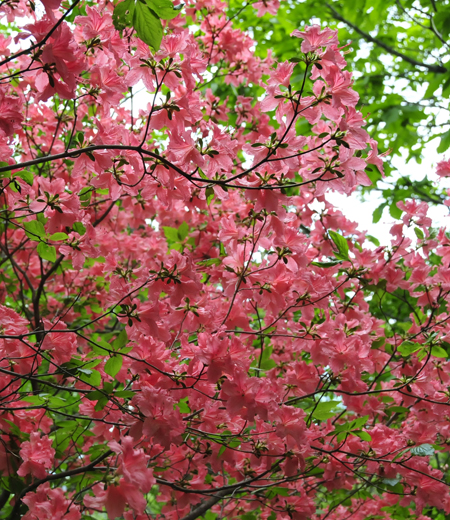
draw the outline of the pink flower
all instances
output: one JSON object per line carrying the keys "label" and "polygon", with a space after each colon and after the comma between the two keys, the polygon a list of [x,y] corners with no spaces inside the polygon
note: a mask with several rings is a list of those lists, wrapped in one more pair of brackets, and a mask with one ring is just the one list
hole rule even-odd
{"label": "pink flower", "polygon": [[450,176],[450,158],[448,161],[444,160],[438,163],[437,166],[436,171],[437,175],[441,177],[445,177]]}
{"label": "pink flower", "polygon": [[151,470],[147,468],[147,464],[148,458],[142,449],[133,449],[134,440],[130,437],[122,438],[121,445],[115,441],[111,441],[108,445],[115,453],[120,454],[120,464],[118,468],[118,472],[122,473],[126,482],[137,486],[142,492],[147,493],[155,483],[155,479]]}
{"label": "pink flower", "polygon": [[280,0],[263,0],[253,4],[253,8],[257,9],[257,16],[261,18],[264,14],[269,13],[276,16],[278,10],[280,6]]}
{"label": "pink flower", "polygon": [[291,35],[300,38],[304,40],[301,45],[301,49],[303,53],[313,52],[323,47],[327,47],[331,45],[337,45],[338,42],[337,37],[337,30],[332,30],[327,27],[322,30],[319,25],[314,25],[312,26],[306,26],[304,31],[296,30],[291,33]]}
{"label": "pink flower", "polygon": [[17,471],[18,475],[23,477],[30,473],[35,477],[41,479],[47,475],[46,468],[52,467],[55,451],[51,446],[52,442],[53,441],[46,436],[40,437],[40,433],[35,432],[30,434],[30,442],[26,441],[21,445],[20,455],[23,461],[24,461]]}
{"label": "pink flower", "polygon": [[9,137],[21,128],[21,123],[23,119],[20,109],[20,100],[16,97],[6,95],[5,89],[0,89],[0,135],[2,134]]}

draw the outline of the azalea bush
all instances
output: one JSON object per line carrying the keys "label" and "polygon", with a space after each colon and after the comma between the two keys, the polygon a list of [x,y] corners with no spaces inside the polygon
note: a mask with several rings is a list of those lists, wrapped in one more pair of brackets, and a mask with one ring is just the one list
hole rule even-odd
{"label": "azalea bush", "polygon": [[[45,10],[25,0],[1,2],[2,32],[0,39],[0,145],[1,149],[0,296],[0,518],[13,520],[162,519],[322,520],[411,518],[444,520],[450,512],[447,478],[450,447],[450,312],[450,234],[432,227],[426,203],[410,200],[396,204],[401,216],[391,230],[392,243],[381,245],[327,201],[328,192],[349,194],[371,182],[367,174],[384,169],[376,143],[365,130],[357,93],[335,30],[301,24],[291,35],[296,51],[289,61],[277,62],[269,51],[261,58],[250,32],[236,28],[241,12],[251,9],[260,16],[277,14],[278,0],[245,4],[231,17],[222,0],[202,0],[184,5],[166,0],[108,2],[43,0]],[[450,176],[450,160],[438,166],[439,176]]]}

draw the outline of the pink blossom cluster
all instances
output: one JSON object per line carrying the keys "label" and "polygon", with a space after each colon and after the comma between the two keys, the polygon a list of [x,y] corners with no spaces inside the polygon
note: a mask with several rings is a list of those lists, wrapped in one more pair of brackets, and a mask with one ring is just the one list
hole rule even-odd
{"label": "pink blossom cluster", "polygon": [[[450,500],[441,469],[432,466],[426,445],[449,452],[449,366],[445,349],[449,345],[450,239],[444,229],[432,230],[427,203],[411,200],[397,203],[403,217],[393,226],[391,245],[371,247],[365,233],[326,200],[329,191],[351,194],[357,186],[369,186],[370,166],[384,170],[375,141],[368,135],[335,30],[313,26],[294,31],[293,37],[301,38],[301,58],[282,63],[254,56],[255,41],[228,21],[225,1],[203,0],[189,4],[165,25],[161,48],[154,52],[130,31],[122,35],[113,27],[113,3],[104,1],[82,7],[72,23],[61,19],[65,10],[58,0],[45,0],[46,15],[23,26],[16,41],[39,46],[39,52],[14,55],[11,41],[2,41],[0,104],[1,194],[0,374],[1,478],[22,478],[24,488],[11,494],[9,506],[28,520],[78,519],[105,510],[109,519],[190,518],[203,503],[223,518],[239,518],[254,511],[261,519],[299,520],[389,518],[386,507],[411,507],[411,518],[425,519],[423,508],[431,505],[450,514]],[[407,312],[401,335],[375,302],[396,297]],[[347,503],[331,507],[322,497],[337,490],[351,491],[368,482],[377,487],[377,495],[352,495]],[[218,94],[217,84],[207,79],[215,74],[231,97],[237,87],[253,84],[265,88],[264,99],[236,94],[234,99]],[[0,12],[10,22],[33,14],[23,0],[13,9],[5,3]],[[141,84],[152,96],[133,113],[125,102]],[[259,16],[276,13],[278,0],[254,3]],[[294,85],[294,69],[301,72],[308,88]],[[439,176],[449,175],[448,160],[438,165]],[[309,133],[299,134],[297,121],[307,122]],[[416,229],[416,242],[404,235],[408,227]],[[199,32],[190,31],[186,17],[197,24]]]}

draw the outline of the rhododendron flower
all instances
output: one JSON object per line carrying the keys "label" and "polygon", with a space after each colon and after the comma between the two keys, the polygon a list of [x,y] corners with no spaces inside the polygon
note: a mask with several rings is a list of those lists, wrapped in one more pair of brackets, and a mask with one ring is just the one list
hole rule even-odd
{"label": "rhododendron flower", "polygon": [[4,88],[0,88],[0,135],[2,134],[7,137],[12,136],[14,132],[18,131],[21,127],[21,123],[23,119],[20,108],[20,100],[15,97],[7,95]]}
{"label": "rhododendron flower", "polygon": [[19,476],[24,476],[30,473],[37,478],[42,479],[47,475],[46,469],[52,467],[55,451],[52,447],[52,440],[46,436],[42,436],[37,432],[30,433],[30,441],[25,441],[22,445],[20,451],[20,456],[23,461],[17,472]]}
{"label": "rhododendron flower", "polygon": [[267,13],[274,15],[276,14],[280,6],[280,0],[263,0],[252,4],[253,8],[257,9],[257,16],[260,17]]}
{"label": "rhododendron flower", "polygon": [[306,26],[304,30],[296,30],[291,33],[291,35],[302,39],[301,49],[303,53],[313,52],[326,46],[337,45],[337,30],[332,30],[327,27],[323,29],[317,25]]}
{"label": "rhododendron flower", "polygon": [[448,161],[444,160],[437,163],[436,171],[437,175],[441,177],[445,177],[450,176],[450,158]]}

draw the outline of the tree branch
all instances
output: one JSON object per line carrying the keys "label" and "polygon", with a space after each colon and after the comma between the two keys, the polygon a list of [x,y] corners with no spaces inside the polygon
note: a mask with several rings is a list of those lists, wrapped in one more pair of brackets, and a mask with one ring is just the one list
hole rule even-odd
{"label": "tree branch", "polygon": [[97,464],[105,459],[113,453],[109,450],[100,456],[89,464],[85,466],[62,472],[56,474],[52,474],[42,479],[38,480],[31,484],[22,491],[17,499],[10,516],[10,520],[15,520],[20,518],[19,514],[20,507],[22,502],[22,498],[29,492],[33,491],[39,486],[44,483],[55,480],[87,472],[94,469]]}
{"label": "tree branch", "polygon": [[439,73],[446,73],[447,69],[440,65],[433,65],[420,62],[398,51],[392,47],[386,44],[377,38],[372,37],[371,35],[363,31],[358,27],[346,19],[328,3],[326,5],[332,13],[335,19],[341,21],[358,33],[366,40],[375,44],[384,49],[390,54],[401,58],[408,63],[416,67],[420,67],[428,69],[430,72]]}
{"label": "tree branch", "polygon": [[224,490],[219,492],[214,496],[202,503],[197,507],[191,511],[188,515],[184,516],[181,520],[194,520],[201,516],[226,496],[229,492],[229,490]]}
{"label": "tree branch", "polygon": [[42,40],[33,45],[28,48],[18,52],[16,54],[9,56],[0,62],[0,66],[1,66],[23,55],[28,54],[34,50],[39,48],[47,42],[52,35],[62,23],[65,19],[73,10],[80,2],[82,0],[75,0],[74,2]]}

